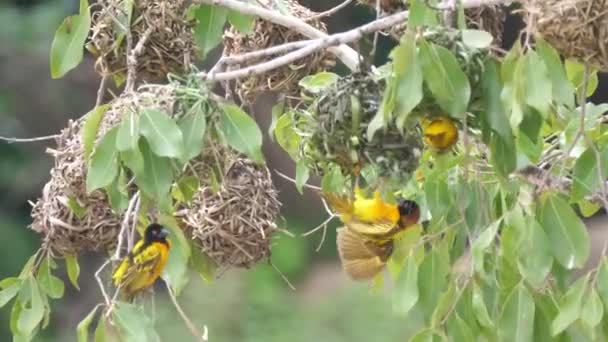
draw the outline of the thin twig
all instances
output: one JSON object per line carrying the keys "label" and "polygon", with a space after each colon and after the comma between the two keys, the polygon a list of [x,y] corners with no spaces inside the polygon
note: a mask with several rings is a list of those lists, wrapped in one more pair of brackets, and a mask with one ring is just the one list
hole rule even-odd
{"label": "thin twig", "polygon": [[192,322],[185,313],[178,302],[175,295],[167,282],[166,285],[170,297],[176,309],[187,326],[195,338],[205,342],[208,340],[208,329],[206,325],[203,325],[204,332],[201,333],[199,329]]}
{"label": "thin twig", "polygon": [[312,21],[325,17],[331,16],[336,13],[350,4],[353,0],[346,0],[331,9],[316,14],[304,19],[306,21]]}
{"label": "thin twig", "polygon": [[53,134],[55,135],[44,136],[29,138],[22,138],[8,137],[0,136],[0,141],[5,141],[9,143],[10,143],[33,142],[51,140],[58,138],[61,134]]}
{"label": "thin twig", "polygon": [[295,291],[296,289],[295,287],[289,280],[278,268],[275,264],[270,261],[269,263],[282,278],[290,288],[291,290]]}
{"label": "thin twig", "polygon": [[101,291],[103,297],[106,304],[110,309],[111,306],[111,301],[109,296],[105,289],[105,287],[101,278],[101,273],[108,265],[111,261],[111,259],[107,259],[99,268],[95,273],[95,277],[97,281]]}
{"label": "thin twig", "polygon": [[[296,180],[284,174],[277,170],[275,170],[275,173],[279,176],[295,184],[296,184]],[[303,186],[304,188],[308,188],[312,190],[319,191],[323,190],[322,189],[321,187],[316,186],[305,183]]]}
{"label": "thin twig", "polygon": [[96,102],[95,107],[99,107],[103,101],[105,95],[105,91],[107,86],[107,81],[108,77],[107,75],[103,75],[100,82],[99,89],[98,87]]}
{"label": "thin twig", "polygon": [[[301,48],[316,41],[314,40],[302,40],[300,41],[290,42],[264,49],[250,52],[239,55],[222,57],[223,64],[230,65],[246,63],[253,59],[266,58],[271,57],[277,54],[292,51],[296,49]],[[212,70],[208,73],[211,74]]]}

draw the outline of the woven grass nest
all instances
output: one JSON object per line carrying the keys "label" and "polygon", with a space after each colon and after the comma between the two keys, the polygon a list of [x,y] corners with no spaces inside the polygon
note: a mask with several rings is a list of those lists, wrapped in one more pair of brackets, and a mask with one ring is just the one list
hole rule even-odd
{"label": "woven grass nest", "polygon": [[[54,167],[50,170],[51,178],[43,189],[42,197],[33,204],[31,228],[44,236],[43,244],[49,246],[53,252],[61,255],[76,254],[82,251],[111,252],[115,247],[123,216],[114,212],[110,206],[105,192],[97,189],[88,195],[86,191],[86,164],[82,139],[82,129],[87,116],[71,121],[57,139],[57,148],[48,150],[55,159]],[[169,87],[164,87],[155,91],[140,93],[132,93],[114,100],[101,121],[96,137],[97,141],[108,131],[121,122],[121,118],[127,108],[139,108],[151,106],[170,110],[173,105],[173,98]],[[80,217],[70,209],[69,201],[75,201],[84,210]]]}
{"label": "woven grass nest", "polygon": [[[237,95],[242,102],[251,104],[259,94],[268,91],[277,91],[292,95],[298,95],[298,82],[302,77],[332,68],[335,64],[335,56],[325,51],[320,51],[305,58],[288,65],[260,75],[254,75],[248,78],[235,81],[235,87]],[[234,56],[275,46],[290,42],[308,39],[295,31],[285,27],[257,18],[254,23],[253,31],[248,34],[239,33],[234,27],[229,28],[224,35],[225,56]],[[285,0],[284,2],[291,15],[302,20],[304,20],[316,14],[293,0]],[[327,33],[326,25],[318,19],[307,22],[312,26]],[[262,62],[262,59],[250,59],[247,64],[252,65]],[[235,67],[245,67],[246,65],[235,65]],[[270,1],[260,1],[268,4]],[[273,7],[267,4],[268,9]]]}
{"label": "woven grass nest", "polygon": [[604,71],[608,72],[608,0],[524,0],[523,5],[524,18],[532,32],[537,32],[566,58],[575,58],[587,62]]}
{"label": "woven grass nest", "polygon": [[387,130],[379,129],[370,142],[367,135],[367,127],[376,114],[382,101],[385,85],[384,81],[379,81],[370,73],[355,73],[338,80],[320,95],[307,110],[296,111],[296,132],[301,136],[300,155],[312,165],[314,173],[321,175],[333,165],[338,165],[344,175],[357,176],[362,168],[373,165],[380,176],[399,182],[406,182],[418,166],[423,144],[420,131],[405,124],[403,132],[391,122]]}
{"label": "woven grass nest", "polygon": [[[506,13],[503,7],[499,5],[491,5],[474,8],[465,9],[466,24],[468,28],[483,30],[489,32],[494,38],[493,45],[500,46],[502,42],[502,36],[504,29],[504,22],[506,17]],[[387,14],[391,14],[408,9],[403,0],[380,0],[382,12]],[[400,37],[405,29],[405,25],[391,29],[391,34],[396,37]],[[375,9],[376,5],[376,0],[358,0],[359,3]]]}
{"label": "woven grass nest", "polygon": [[280,204],[277,191],[273,185],[269,170],[264,165],[259,165],[248,159],[240,158],[233,150],[225,150],[221,153],[225,159],[220,161],[226,168],[222,183],[218,191],[214,191],[213,186],[203,183],[189,205],[185,209],[183,220],[186,226],[186,230],[205,254],[212,258],[219,267],[238,267],[249,268],[261,260],[270,257],[271,239],[272,235],[277,229],[275,222],[279,214]]}
{"label": "woven grass nest", "polygon": [[[134,0],[130,26],[134,49],[143,37],[147,36],[142,52],[138,59],[137,71],[141,79],[152,80],[161,78],[168,73],[179,73],[185,70],[195,55],[195,46],[192,30],[194,22],[187,20],[187,8],[190,2],[186,0]],[[99,0],[92,8],[92,27],[87,47],[97,58],[95,65],[96,71],[103,75],[126,74],[127,69],[126,56],[126,40],[122,28],[115,23],[116,19],[122,22],[124,26],[128,26],[125,0]]]}

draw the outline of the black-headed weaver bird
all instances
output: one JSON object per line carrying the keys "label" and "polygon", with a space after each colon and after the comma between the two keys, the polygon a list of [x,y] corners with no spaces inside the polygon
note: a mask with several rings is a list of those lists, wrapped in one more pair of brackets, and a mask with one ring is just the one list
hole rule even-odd
{"label": "black-headed weaver bird", "polygon": [[133,248],[122,260],[112,277],[115,285],[122,293],[127,301],[131,301],[140,292],[153,285],[156,280],[160,275],[167,261],[171,244],[167,238],[168,232],[162,225],[155,223],[151,223],[146,229],[142,238],[137,242]]}
{"label": "black-headed weaver bird", "polygon": [[430,121],[424,118],[421,119],[421,123],[423,128],[424,140],[429,145],[440,151],[446,150],[455,144],[458,139],[458,129],[453,120],[446,117],[439,117]]}
{"label": "black-headed weaver bird", "polygon": [[373,198],[365,198],[357,187],[355,191],[355,199],[351,200],[345,197],[326,193],[321,194],[339,215],[344,227],[337,229],[337,247],[344,271],[354,280],[366,280],[375,277],[385,266],[393,251],[394,241],[400,232],[417,223],[420,217],[420,209],[416,202],[402,199],[396,204],[391,204],[382,200],[378,191],[374,192]]}

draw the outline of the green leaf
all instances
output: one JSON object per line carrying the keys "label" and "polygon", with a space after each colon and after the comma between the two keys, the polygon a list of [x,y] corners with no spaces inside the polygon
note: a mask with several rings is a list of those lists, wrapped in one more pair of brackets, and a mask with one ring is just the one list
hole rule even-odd
{"label": "green leaf", "polygon": [[574,87],[567,77],[564,66],[559,55],[556,50],[540,37],[535,37],[536,47],[538,54],[543,60],[545,64],[550,71],[548,75],[550,77],[552,84],[553,99],[557,104],[561,104],[570,108],[574,108],[574,95],[575,91]]}
{"label": "green leaf", "polygon": [[494,222],[487,228],[473,241],[471,249],[472,251],[473,265],[476,271],[483,273],[484,257],[485,250],[495,241],[496,235],[502,221],[503,220],[498,220]]}
{"label": "green leaf", "polygon": [[272,142],[274,140],[275,131],[278,121],[285,112],[285,105],[286,105],[284,97],[280,98],[277,102],[272,108],[271,114],[272,118],[271,122],[268,128],[268,135]]}
{"label": "green leaf", "polygon": [[234,104],[221,103],[222,112],[220,116],[220,129],[230,146],[236,150],[243,153],[256,162],[262,163],[264,158],[261,150],[262,144],[262,135],[260,130],[254,119]]}
{"label": "green leaf", "polygon": [[255,17],[250,15],[242,14],[238,11],[230,10],[228,13],[228,20],[232,26],[234,26],[240,33],[245,34],[249,34],[253,32]]}
{"label": "green leaf", "polygon": [[608,311],[608,260],[604,257],[598,267],[597,282],[597,289],[604,303],[607,313]]}
{"label": "green leaf", "polygon": [[473,311],[478,322],[481,326],[490,330],[493,330],[494,324],[489,315],[486,305],[484,301],[483,294],[479,286],[475,283],[473,287],[472,302]]}
{"label": "green leaf", "polygon": [[535,51],[531,50],[527,52],[524,58],[525,90],[524,89],[525,103],[535,109],[544,116],[546,117],[548,113],[550,104],[552,103],[552,85],[547,68],[545,64]]}
{"label": "green leaf", "polygon": [[122,302],[117,302],[112,313],[113,319],[121,335],[125,341],[134,342],[149,342],[160,341],[160,338],[154,329],[154,322],[146,314],[142,307],[140,308],[133,304]]}
{"label": "green leaf", "polygon": [[10,277],[0,280],[0,289],[5,289],[15,284],[20,284],[21,282],[20,278],[16,277]]}
{"label": "green leaf", "polygon": [[517,160],[516,149],[513,137],[509,136],[506,138],[497,134],[493,134],[490,141],[491,161],[497,173],[503,177],[509,177],[507,176],[517,168]]}
{"label": "green leaf", "polygon": [[420,46],[419,54],[425,81],[434,97],[442,109],[448,113],[453,117],[458,119],[463,118],[466,113],[471,94],[471,88],[467,77],[460,67],[456,58],[450,51],[445,48],[422,40]]}
{"label": "green leaf", "polygon": [[295,184],[296,188],[301,195],[303,192],[303,187],[309,179],[310,171],[308,167],[304,162],[300,161],[299,160],[296,164],[296,171]]}
{"label": "green leaf", "polygon": [[395,106],[394,110],[396,118],[396,124],[399,129],[403,131],[407,119],[412,110],[419,104],[423,97],[423,79],[422,70],[417,55],[415,36],[413,32],[407,31],[403,40],[391,53],[391,57],[393,61],[393,65],[394,81],[396,85],[395,92]]}
{"label": "green leaf", "polygon": [[447,289],[440,295],[436,306],[431,318],[431,327],[440,327],[445,317],[450,314],[450,312],[456,304],[455,301],[459,299],[456,294],[456,283],[450,283]]}
{"label": "green leaf", "polygon": [[171,193],[174,198],[179,201],[186,203],[191,201],[193,197],[199,189],[200,185],[198,177],[194,176],[186,176],[178,180],[174,185]]}
{"label": "green leaf", "polygon": [[171,185],[173,181],[172,167],[169,159],[165,157],[160,157],[152,152],[146,140],[142,139],[139,144],[143,157],[146,168],[145,172],[136,175],[136,182],[140,189],[153,198],[158,198],[161,196],[168,196],[169,194]]}
{"label": "green leaf", "polygon": [[500,82],[500,78],[496,62],[489,58],[484,65],[484,71],[482,75],[481,85],[482,89],[482,98],[484,109],[481,118],[489,128],[500,135],[504,139],[512,139],[512,130],[508,119],[506,116],[500,100],[500,95],[502,90],[502,86]]}
{"label": "green leaf", "polygon": [[21,288],[21,282],[18,282],[4,288],[0,292],[0,308],[1,308],[8,303],[11,299],[15,297],[20,290]]}
{"label": "green leaf", "polygon": [[541,196],[541,202],[538,209],[538,214],[539,222],[545,231],[549,239],[552,249],[553,255],[560,264],[567,269],[580,268],[584,265],[589,255],[589,239],[586,227],[562,195],[555,193],[546,193]]}
{"label": "green leaf", "polygon": [[542,284],[552,268],[553,258],[551,251],[551,247],[547,236],[538,222],[532,218],[527,218],[526,225],[519,228],[523,235],[521,242],[518,249],[518,268],[524,278],[530,282],[533,286],[539,286]]}
{"label": "green leaf", "polygon": [[449,270],[449,257],[447,254],[447,250],[435,246],[432,251],[426,257],[421,264],[419,269],[418,276],[419,302],[425,317],[430,317],[435,308],[440,295],[443,291],[447,282],[447,277]]}
{"label": "green leaf", "polygon": [[179,158],[184,155],[183,150],[184,142],[182,134],[176,122],[167,115],[159,110],[147,109],[140,112],[140,129],[141,133],[147,140],[152,151],[157,155],[162,157]]}
{"label": "green leaf", "polygon": [[106,317],[105,315],[101,315],[97,324],[97,326],[94,333],[94,341],[97,342],[105,342],[109,340],[106,337]]}
{"label": "green leaf", "polygon": [[428,208],[434,220],[438,220],[446,215],[452,204],[451,192],[449,190],[447,182],[443,179],[435,176],[430,176],[424,184],[424,191]]}
{"label": "green leaf", "polygon": [[208,283],[212,283],[215,277],[217,266],[213,259],[206,254],[202,252],[200,248],[194,245],[194,243],[190,240],[190,246],[192,253],[190,261],[190,264],[195,271],[197,271],[203,280]]}
{"label": "green leaf", "polygon": [[127,186],[127,177],[125,171],[121,168],[119,171],[119,175],[116,181],[112,183],[108,186],[105,189],[110,205],[114,212],[119,213],[123,213],[128,207],[129,202],[129,198]]}
{"label": "green leaf", "polygon": [[170,230],[169,238],[172,244],[166,266],[163,270],[162,277],[172,289],[176,296],[179,295],[187,283],[188,279],[188,264],[191,254],[190,244],[176,220],[171,216],[163,215],[160,220],[161,223]]}
{"label": "green leaf", "polygon": [[100,123],[104,115],[109,107],[109,104],[99,105],[101,106],[96,107],[85,115],[86,119],[83,126],[82,132],[82,136],[84,151],[84,159],[88,161],[94,146],[95,139],[97,134]]}
{"label": "green leaf", "polygon": [[332,167],[331,170],[324,175],[321,181],[321,187],[323,192],[338,193],[342,192],[345,182],[344,176],[343,176],[339,167]]}
{"label": "green leaf", "polygon": [[410,2],[411,4],[409,10],[408,26],[414,28],[420,26],[425,26],[429,27],[436,26],[440,23],[437,15],[437,11],[428,6],[425,0],[411,0]]}
{"label": "green leaf", "polygon": [[473,333],[466,322],[462,319],[458,313],[454,313],[448,321],[448,325],[447,332],[450,337],[452,337],[451,341],[468,342],[472,342],[476,341]]}
{"label": "green leaf", "polygon": [[301,138],[295,131],[292,122],[291,117],[289,113],[285,113],[281,115],[276,123],[276,126],[274,130],[274,135],[278,144],[288,153],[293,160],[299,160],[299,154]]}
{"label": "green leaf", "polygon": [[[575,88],[575,93],[578,94],[580,93],[580,89],[583,85],[585,65],[573,59],[566,59],[565,66],[567,77]],[[587,97],[591,96],[596,90],[598,86],[599,82],[597,70],[589,70],[589,75],[586,92]]]}
{"label": "green leaf", "polygon": [[228,14],[228,10],[224,7],[212,5],[199,5],[194,12],[194,18],[198,21],[194,29],[194,36],[201,55],[201,59],[205,58],[209,52],[221,43],[225,25]]}
{"label": "green leaf", "polygon": [[601,183],[608,173],[608,148],[600,152],[602,177],[598,173],[598,163],[595,152],[592,148],[588,148],[576,161],[573,170],[573,183],[571,189],[571,201],[576,202],[584,199],[586,196],[598,191],[601,187]]}
{"label": "green leaf", "polygon": [[559,312],[553,321],[551,327],[552,336],[555,336],[567,329],[573,323],[580,318],[581,312],[582,298],[588,283],[589,275],[587,275],[576,280],[570,287],[563,297],[559,300]]}
{"label": "green leaf", "polygon": [[71,212],[75,214],[79,219],[83,219],[87,212],[86,208],[81,205],[80,204],[77,198],[73,197],[74,196],[69,196],[68,198],[67,205]]}
{"label": "green leaf", "polygon": [[525,83],[524,62],[525,58],[521,54],[521,45],[517,42],[505,57],[502,64],[501,71],[501,76],[503,83],[503,88],[501,94],[501,101],[508,115],[510,124],[513,131],[517,131],[520,124],[523,119],[523,113],[525,97]]}
{"label": "green leaf", "polygon": [[[386,126],[388,122],[385,118],[385,114],[383,109],[386,108],[386,105],[382,105],[378,111],[369,123],[366,131],[367,139],[371,141],[378,130]],[[388,86],[385,92],[384,96],[383,104],[390,100],[386,100],[388,91],[389,93],[391,89]]]}
{"label": "green leaf", "polygon": [[126,151],[120,153],[120,158],[124,165],[133,172],[136,176],[141,175],[145,172],[144,166],[144,159],[141,151],[139,146],[143,143],[140,141],[137,147],[131,150]]}
{"label": "green leaf", "polygon": [[41,263],[36,278],[38,282],[39,287],[51,298],[56,299],[62,298],[64,293],[65,287],[63,281],[51,273],[52,268],[54,268],[51,263],[52,261],[47,256]]}
{"label": "green leaf", "polygon": [[324,91],[336,82],[340,78],[337,74],[323,71],[313,75],[309,75],[304,77],[298,82],[299,86],[312,94],[319,94]]}
{"label": "green leaf", "polygon": [[65,260],[68,277],[71,282],[75,288],[79,290],[78,279],[80,273],[80,269],[77,258],[75,255],[69,255],[69,254],[65,256]]}
{"label": "green leaf", "polygon": [[77,335],[77,341],[80,342],[87,342],[88,340],[88,331],[91,324],[97,312],[98,306],[95,306],[95,307],[83,320],[79,322],[76,329]]}
{"label": "green leaf", "polygon": [[434,342],[436,339],[441,337],[435,330],[431,329],[425,329],[417,333],[409,339],[409,342]]}
{"label": "green leaf", "polygon": [[129,111],[128,115],[124,118],[123,122],[119,126],[116,138],[116,146],[117,150],[122,152],[136,148],[137,146],[140,135],[139,120],[139,116],[133,111]]}
{"label": "green leaf", "polygon": [[472,29],[464,29],[460,32],[462,32],[462,40],[464,44],[470,47],[479,49],[483,49],[487,48],[492,44],[493,38],[491,34],[485,31]]}
{"label": "green leaf", "polygon": [[24,284],[28,282],[28,286],[24,286],[21,288],[21,292],[26,291],[30,292],[23,297],[29,297],[29,307],[23,303],[22,308],[17,321],[17,330],[21,333],[27,335],[31,334],[42,320],[44,316],[44,302],[37,283],[32,276],[25,280]]}
{"label": "green leaf", "polygon": [[535,305],[532,297],[524,285],[521,283],[513,289],[506,299],[498,324],[498,335],[502,341],[511,341],[516,342],[529,341],[533,340]]}
{"label": "green leaf", "polygon": [[88,169],[86,179],[86,188],[88,194],[95,190],[107,186],[112,183],[118,174],[118,152],[116,149],[116,139],[117,129],[115,126],[105,134],[92,154],[91,162]]}
{"label": "green leaf", "polygon": [[418,282],[418,266],[416,262],[414,254],[410,254],[402,265],[402,269],[401,270],[393,291],[393,307],[396,312],[405,315],[411,310],[418,301],[419,297]]}
{"label": "green leaf", "polygon": [[604,309],[602,301],[598,293],[595,288],[592,288],[585,302],[582,307],[581,316],[581,321],[586,325],[591,328],[593,328],[600,324],[601,321],[604,314]]}
{"label": "green leaf", "polygon": [[580,200],[582,201],[577,202],[581,215],[585,218],[589,218],[596,214],[602,207],[602,205],[590,201],[584,200]]}
{"label": "green leaf", "polygon": [[80,0],[80,14],[67,17],[62,23],[57,30],[51,46],[50,57],[50,63],[51,75],[54,79],[62,77],[69,71],[76,67],[83,60],[84,44],[87,38],[91,23],[91,19],[87,0]]}
{"label": "green leaf", "polygon": [[181,130],[185,147],[184,150],[185,155],[182,157],[182,161],[185,162],[197,156],[202,152],[203,146],[203,140],[206,128],[206,121],[205,114],[202,109],[202,104],[199,102],[193,106],[192,110],[178,121],[178,125]]}

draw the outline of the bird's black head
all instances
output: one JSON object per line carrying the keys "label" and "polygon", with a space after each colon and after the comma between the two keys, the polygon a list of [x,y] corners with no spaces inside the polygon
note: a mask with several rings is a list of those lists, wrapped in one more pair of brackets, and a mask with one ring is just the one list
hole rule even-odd
{"label": "bird's black head", "polygon": [[399,212],[401,217],[406,216],[415,215],[419,212],[419,208],[418,204],[414,201],[410,200],[400,199],[398,205]]}
{"label": "bird's black head", "polygon": [[168,231],[161,225],[157,223],[151,223],[146,229],[144,238],[146,244],[154,242],[158,242],[165,243],[168,235]]}

